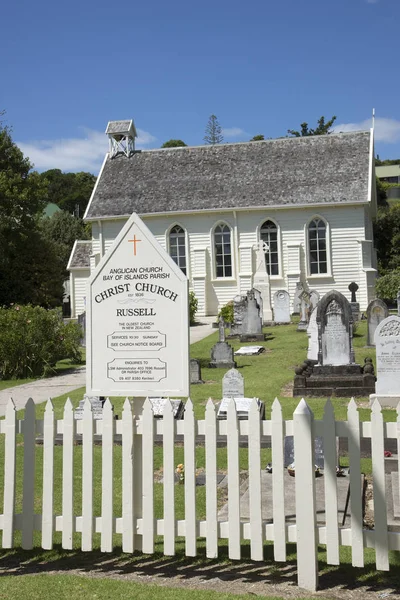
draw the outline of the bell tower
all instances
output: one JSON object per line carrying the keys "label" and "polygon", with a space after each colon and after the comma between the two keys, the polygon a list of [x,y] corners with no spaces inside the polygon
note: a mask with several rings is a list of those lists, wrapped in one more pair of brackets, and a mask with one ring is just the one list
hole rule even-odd
{"label": "bell tower", "polygon": [[105,132],[108,136],[109,140],[109,150],[110,158],[113,158],[120,154],[123,154],[129,158],[135,152],[135,139],[137,135],[136,129],[133,120],[123,120],[119,121],[109,121]]}

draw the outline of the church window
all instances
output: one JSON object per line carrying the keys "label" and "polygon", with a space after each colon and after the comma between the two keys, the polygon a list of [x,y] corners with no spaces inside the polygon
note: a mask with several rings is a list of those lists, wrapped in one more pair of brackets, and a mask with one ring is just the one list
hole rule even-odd
{"label": "church window", "polygon": [[279,275],[279,266],[278,243],[278,230],[276,225],[272,220],[267,220],[262,225],[260,229],[260,239],[268,245],[268,249],[265,253],[266,268],[269,275]]}
{"label": "church window", "polygon": [[328,272],[327,265],[328,267],[327,258],[327,230],[325,222],[319,218],[315,218],[309,223],[308,230],[309,258],[309,263],[310,275],[325,274]]}
{"label": "church window", "polygon": [[215,272],[217,278],[230,277],[232,276],[232,263],[231,240],[231,232],[229,227],[224,224],[220,224],[215,227],[214,232]]}
{"label": "church window", "polygon": [[180,268],[185,275],[187,274],[186,258],[186,254],[185,231],[179,225],[175,225],[170,231],[169,236],[169,247],[170,255],[174,261]]}

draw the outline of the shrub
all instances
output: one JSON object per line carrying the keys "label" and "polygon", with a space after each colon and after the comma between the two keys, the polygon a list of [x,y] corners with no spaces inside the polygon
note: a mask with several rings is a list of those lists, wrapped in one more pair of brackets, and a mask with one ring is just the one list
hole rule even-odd
{"label": "shrub", "polygon": [[234,321],[234,316],[233,301],[231,301],[221,308],[218,315],[218,320],[221,315],[223,319],[224,319],[225,323],[231,323],[231,325]]}
{"label": "shrub", "polygon": [[398,292],[400,288],[400,269],[397,269],[377,279],[375,288],[378,297],[384,300],[389,301],[395,301],[397,297]]}
{"label": "shrub", "polygon": [[74,362],[81,362],[81,356],[79,348],[82,332],[80,326],[74,323],[64,324],[60,309],[47,310],[40,307],[12,305],[8,307],[0,308],[0,378],[7,379],[14,379],[47,376],[54,373],[54,367],[59,359],[69,359]]}
{"label": "shrub", "polygon": [[190,325],[193,325],[195,322],[195,315],[198,309],[198,300],[195,295],[193,291],[189,292],[189,309]]}

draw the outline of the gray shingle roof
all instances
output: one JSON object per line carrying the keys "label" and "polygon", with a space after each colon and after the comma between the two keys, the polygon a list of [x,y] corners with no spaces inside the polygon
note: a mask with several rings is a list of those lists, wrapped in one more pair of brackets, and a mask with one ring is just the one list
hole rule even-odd
{"label": "gray shingle roof", "polygon": [[88,219],[131,214],[136,212],[141,214],[188,211],[206,209],[220,209],[332,203],[368,202],[368,186],[370,131],[298,138],[287,138],[248,143],[201,146],[136,152],[130,159],[124,156],[107,159],[86,215]]}
{"label": "gray shingle roof", "polygon": [[68,265],[68,269],[77,268],[90,268],[90,256],[92,252],[92,241],[77,241],[71,254]]}
{"label": "gray shingle roof", "polygon": [[123,132],[128,131],[130,126],[132,122],[131,120],[124,120],[120,121],[110,121],[107,126],[106,131],[107,134],[112,133],[119,133]]}

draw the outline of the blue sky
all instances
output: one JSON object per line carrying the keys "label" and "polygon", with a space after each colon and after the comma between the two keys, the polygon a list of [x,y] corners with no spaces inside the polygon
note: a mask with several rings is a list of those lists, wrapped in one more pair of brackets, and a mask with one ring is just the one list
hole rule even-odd
{"label": "blue sky", "polygon": [[400,75],[398,33],[400,10],[400,0],[247,0],[220,0],[195,2],[176,0],[120,1],[116,3],[88,0],[62,2],[14,0],[2,8],[3,29],[0,41],[2,84],[0,91],[0,107],[7,111],[6,122],[13,127],[13,137],[39,170],[54,168],[73,171],[88,170],[97,173],[107,147],[104,131],[108,120],[133,118],[139,133],[138,148],[156,148],[169,138],[180,138],[190,145],[202,145],[206,123],[210,114],[216,114],[223,128],[226,142],[246,141],[259,132],[268,137],[284,136],[288,128],[298,129],[302,121],[315,125],[318,117],[336,115],[339,131],[369,127],[372,108],[376,109],[376,150],[381,158],[400,158]]}

